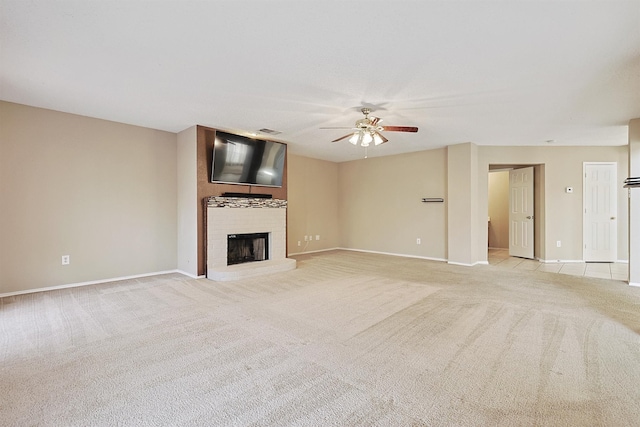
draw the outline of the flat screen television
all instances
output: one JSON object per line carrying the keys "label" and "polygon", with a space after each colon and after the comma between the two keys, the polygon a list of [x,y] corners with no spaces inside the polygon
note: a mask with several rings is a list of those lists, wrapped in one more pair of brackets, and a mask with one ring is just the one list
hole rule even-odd
{"label": "flat screen television", "polygon": [[282,187],[286,149],[286,145],[282,143],[251,138],[217,131],[214,143],[212,165],[211,182],[218,183],[238,184],[277,187]]}

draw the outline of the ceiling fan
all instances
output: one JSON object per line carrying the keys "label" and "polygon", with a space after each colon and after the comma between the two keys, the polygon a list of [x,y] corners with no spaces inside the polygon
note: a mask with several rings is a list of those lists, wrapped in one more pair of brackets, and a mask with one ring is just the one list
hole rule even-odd
{"label": "ceiling fan", "polygon": [[364,106],[361,110],[365,117],[356,121],[355,127],[323,127],[319,129],[351,129],[353,132],[332,141],[337,142],[347,138],[350,143],[354,145],[360,145],[364,147],[368,147],[372,141],[376,145],[384,144],[388,141],[380,132],[384,131],[407,132],[412,132],[414,133],[418,131],[418,127],[400,126],[384,126],[380,125],[381,119],[373,116],[368,116],[372,111]]}

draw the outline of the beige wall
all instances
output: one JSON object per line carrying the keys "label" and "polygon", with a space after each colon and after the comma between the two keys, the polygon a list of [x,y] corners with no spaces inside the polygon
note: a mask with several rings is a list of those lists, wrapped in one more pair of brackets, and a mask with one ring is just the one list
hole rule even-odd
{"label": "beige wall", "polygon": [[[4,102],[0,103],[0,293],[6,293],[176,269],[176,134]],[[61,266],[61,255],[70,255],[71,263],[67,266]]]}
{"label": "beige wall", "polygon": [[198,229],[197,225],[198,217],[197,211],[199,206],[197,195],[197,135],[197,126],[193,126],[177,134],[177,269],[191,276],[198,276]]}
{"label": "beige wall", "polygon": [[489,187],[488,192],[488,216],[490,219],[488,230],[489,235],[488,237],[489,247],[494,248],[509,248],[509,171],[497,171],[489,173],[488,182]]}
{"label": "beige wall", "polygon": [[[629,232],[630,239],[629,240],[629,282],[636,286],[640,286],[640,188],[625,189],[625,194],[628,194],[629,200]],[[640,177],[640,118],[629,121],[629,144],[628,148],[629,156],[629,170],[628,177]],[[627,175],[621,178],[626,179]]]}
{"label": "beige wall", "polygon": [[[340,247],[340,231],[338,219],[338,164],[336,163],[288,154],[288,200],[287,225],[288,254],[292,254]],[[314,240],[305,242],[304,235],[312,235]],[[320,235],[320,240],[315,240],[316,235]]]}
{"label": "beige wall", "polygon": [[[448,199],[447,220],[447,259],[449,263],[472,265],[478,262],[479,258],[477,252],[479,235],[478,230],[478,194],[476,181],[477,169],[477,145],[470,143],[447,146],[447,195]],[[486,231],[486,210],[481,213],[485,220],[480,226],[484,228],[484,238],[483,242],[485,253],[487,244]]]}
{"label": "beige wall", "polygon": [[[0,294],[5,293],[177,269],[193,274],[194,211],[199,206],[197,198],[188,210],[182,209],[195,194],[194,180],[198,165],[191,162],[199,157],[194,140],[195,127],[185,130],[181,135],[14,104],[0,101]],[[460,252],[463,262],[486,261],[489,164],[536,164],[536,218],[546,218],[536,230],[536,253],[546,260],[582,260],[582,162],[618,161],[618,178],[621,183],[628,175],[629,147],[494,147],[463,145],[381,158],[370,158],[339,164],[292,155],[288,159],[288,253],[297,253],[340,247],[438,259],[451,259],[451,253]],[[628,193],[621,188],[618,199],[618,259],[628,259]],[[444,197],[446,203],[421,203],[422,197]],[[451,224],[452,200],[463,214]],[[71,264],[63,267],[60,262],[61,255],[71,255]],[[637,126],[630,126],[630,141],[637,136]],[[303,235],[322,236],[305,244]],[[564,193],[567,186],[574,186],[574,194]],[[564,242],[561,248],[554,246],[557,240]],[[463,224],[469,232],[460,232]]]}
{"label": "beige wall", "polygon": [[[612,147],[514,147],[480,146],[479,151],[478,173],[479,203],[480,212],[488,212],[488,166],[500,164],[539,164],[544,165],[544,237],[545,243],[541,257],[546,260],[582,260],[582,256],[583,162],[617,162],[620,186],[618,194],[618,260],[628,260],[627,194],[622,188],[622,183],[627,174],[627,163],[628,155],[626,146]],[[569,194],[564,191],[567,186],[574,187],[574,192]],[[555,244],[560,239],[563,247],[557,248]],[[479,217],[479,223],[486,222],[486,217]]]}
{"label": "beige wall", "polygon": [[[339,221],[342,232],[342,246],[347,248],[401,254],[438,259],[446,259],[446,203],[424,203],[420,200],[425,197],[441,197],[446,199],[446,181],[447,177],[446,160],[446,149],[431,150],[393,156],[363,159],[339,164]],[[421,238],[421,245],[416,244],[416,238]]]}
{"label": "beige wall", "polygon": [[[546,209],[545,186],[545,165],[534,165],[534,256],[538,259],[546,260],[546,236],[545,232],[546,224],[546,220],[545,216],[547,215]],[[548,215],[554,215],[551,211]]]}
{"label": "beige wall", "polygon": [[[472,144],[461,144],[443,149],[419,152],[381,158],[372,158],[339,164],[339,223],[342,235],[341,246],[348,248],[447,259],[454,262],[471,263],[486,261],[489,165],[533,165],[535,169],[535,200],[536,204],[535,255],[544,260],[582,260],[582,186],[583,162],[614,161],[618,163],[618,179],[621,183],[627,175],[627,147],[477,147]],[[619,227],[618,232],[618,260],[628,260],[627,203],[626,191],[621,188],[618,194]],[[460,205],[455,212],[465,212],[458,225],[452,224],[445,208],[452,214],[452,197],[457,197]],[[473,191],[467,190],[458,182],[469,170],[472,174],[463,183],[470,182],[476,191],[477,209],[473,209]],[[416,203],[423,197],[446,197],[448,203],[441,204]],[[471,236],[460,233],[467,220],[471,222],[467,227]],[[462,154],[452,160],[451,151],[462,150]],[[574,187],[574,193],[565,193],[566,186]],[[421,237],[422,245],[415,245],[416,237]],[[562,240],[562,248],[556,248],[556,240]],[[451,254],[457,251],[460,256],[453,260]],[[447,248],[447,232],[451,234]]]}

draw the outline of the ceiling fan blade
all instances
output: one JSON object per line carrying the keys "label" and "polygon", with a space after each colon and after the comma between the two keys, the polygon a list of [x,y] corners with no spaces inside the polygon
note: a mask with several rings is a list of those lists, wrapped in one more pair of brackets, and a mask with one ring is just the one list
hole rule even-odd
{"label": "ceiling fan blade", "polygon": [[383,126],[383,130],[386,131],[408,132],[414,132],[412,133],[418,132],[418,128],[417,127],[399,126]]}
{"label": "ceiling fan blade", "polygon": [[372,119],[371,122],[371,126],[375,126],[380,122],[380,118],[372,116],[371,119]]}
{"label": "ceiling fan blade", "polygon": [[330,142],[337,142],[349,137],[353,135],[351,132],[350,134],[348,134],[332,141]]}

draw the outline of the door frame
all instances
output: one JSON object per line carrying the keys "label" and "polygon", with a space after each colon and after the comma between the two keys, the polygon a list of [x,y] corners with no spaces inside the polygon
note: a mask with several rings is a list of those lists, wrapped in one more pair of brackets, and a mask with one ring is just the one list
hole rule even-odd
{"label": "door frame", "polygon": [[[493,172],[503,171],[530,166],[534,167],[534,259],[544,262],[549,262],[545,259],[547,255],[546,246],[546,186],[545,182],[546,170],[546,165],[544,162],[540,163],[508,163],[503,162],[499,163],[488,163],[487,175]],[[489,250],[488,237],[487,232],[486,245],[487,251]],[[488,214],[488,211],[483,217],[485,222]],[[487,200],[490,189],[488,187]]]}

